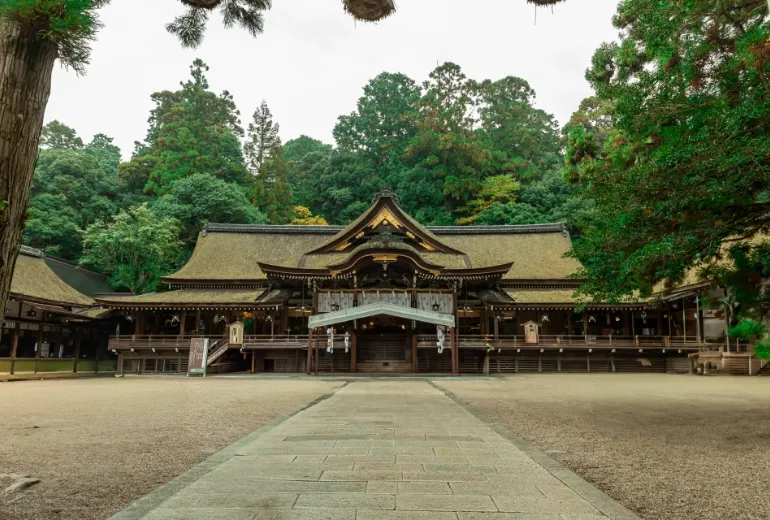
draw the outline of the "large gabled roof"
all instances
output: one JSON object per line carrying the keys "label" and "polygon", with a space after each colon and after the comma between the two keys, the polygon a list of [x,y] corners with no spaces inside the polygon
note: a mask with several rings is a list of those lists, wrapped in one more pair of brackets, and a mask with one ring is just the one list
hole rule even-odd
{"label": "large gabled roof", "polygon": [[345,261],[360,245],[361,233],[370,233],[383,222],[407,235],[412,246],[426,263],[438,265],[448,269],[482,269],[514,264],[502,280],[563,280],[571,277],[580,267],[578,260],[564,256],[571,250],[571,241],[564,224],[548,224],[517,226],[468,226],[424,227],[402,211],[391,195],[379,196],[365,213],[348,226],[289,226],[208,224],[200,236],[194,252],[188,263],[177,272],[164,278],[165,282],[174,286],[189,285],[204,286],[208,285],[253,286],[266,285],[267,277],[259,265],[295,269],[323,269]]}
{"label": "large gabled roof", "polygon": [[81,293],[62,280],[47,264],[41,251],[24,246],[23,245],[16,262],[11,284],[11,296],[18,300],[71,307],[86,307],[94,305],[94,301],[89,297]]}

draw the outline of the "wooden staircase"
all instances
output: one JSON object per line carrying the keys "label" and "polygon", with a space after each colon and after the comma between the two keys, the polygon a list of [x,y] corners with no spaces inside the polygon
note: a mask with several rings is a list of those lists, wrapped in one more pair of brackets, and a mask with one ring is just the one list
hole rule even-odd
{"label": "wooden staircase", "polygon": [[208,353],[207,362],[207,366],[211,366],[220,358],[226,353],[229,348],[229,338],[225,337],[220,339],[209,346]]}
{"label": "wooden staircase", "polygon": [[768,362],[763,368],[758,371],[756,375],[759,376],[763,376],[770,377],[770,362]]}

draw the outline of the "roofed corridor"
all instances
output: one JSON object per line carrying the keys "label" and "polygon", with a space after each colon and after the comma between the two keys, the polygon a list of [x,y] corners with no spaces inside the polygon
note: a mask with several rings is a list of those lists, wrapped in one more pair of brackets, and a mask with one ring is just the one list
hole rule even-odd
{"label": "roofed corridor", "polygon": [[586,520],[633,519],[637,517],[550,459],[524,451],[426,381],[373,381],[350,383],[325,400],[297,414],[269,430],[216,455],[200,473],[172,496],[158,492],[115,516],[113,520],[157,520],[184,519],[302,520],[307,519],[362,520],[398,519],[403,520],[507,520]]}

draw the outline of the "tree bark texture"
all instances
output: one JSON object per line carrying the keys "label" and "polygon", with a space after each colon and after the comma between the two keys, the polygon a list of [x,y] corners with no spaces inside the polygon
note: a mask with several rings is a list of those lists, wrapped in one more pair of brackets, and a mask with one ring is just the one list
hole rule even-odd
{"label": "tree bark texture", "polygon": [[3,319],[16,260],[19,250],[30,188],[37,156],[45,109],[50,95],[52,71],[57,57],[57,48],[53,43],[41,40],[17,23],[0,19],[0,323]]}

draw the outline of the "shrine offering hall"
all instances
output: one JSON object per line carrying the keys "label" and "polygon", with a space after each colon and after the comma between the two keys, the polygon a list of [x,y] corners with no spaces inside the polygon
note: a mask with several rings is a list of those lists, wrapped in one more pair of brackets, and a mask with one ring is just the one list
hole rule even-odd
{"label": "shrine offering hall", "polygon": [[[697,306],[696,291],[685,288],[654,306],[644,302],[615,305],[580,305],[572,295],[581,282],[570,277],[581,267],[575,259],[565,257],[572,244],[563,224],[516,226],[424,227],[405,213],[392,193],[379,194],[369,209],[347,227],[207,224],[190,259],[180,271],[162,279],[170,291],[141,295],[97,295],[96,302],[121,314],[119,332],[110,339],[109,348],[118,355],[118,371],[124,373],[186,372],[191,339],[209,338],[207,365],[210,372],[489,374],[525,372],[552,372],[690,371],[689,353],[703,347],[703,314]],[[228,327],[237,321],[244,325],[242,344],[231,344]]]}

